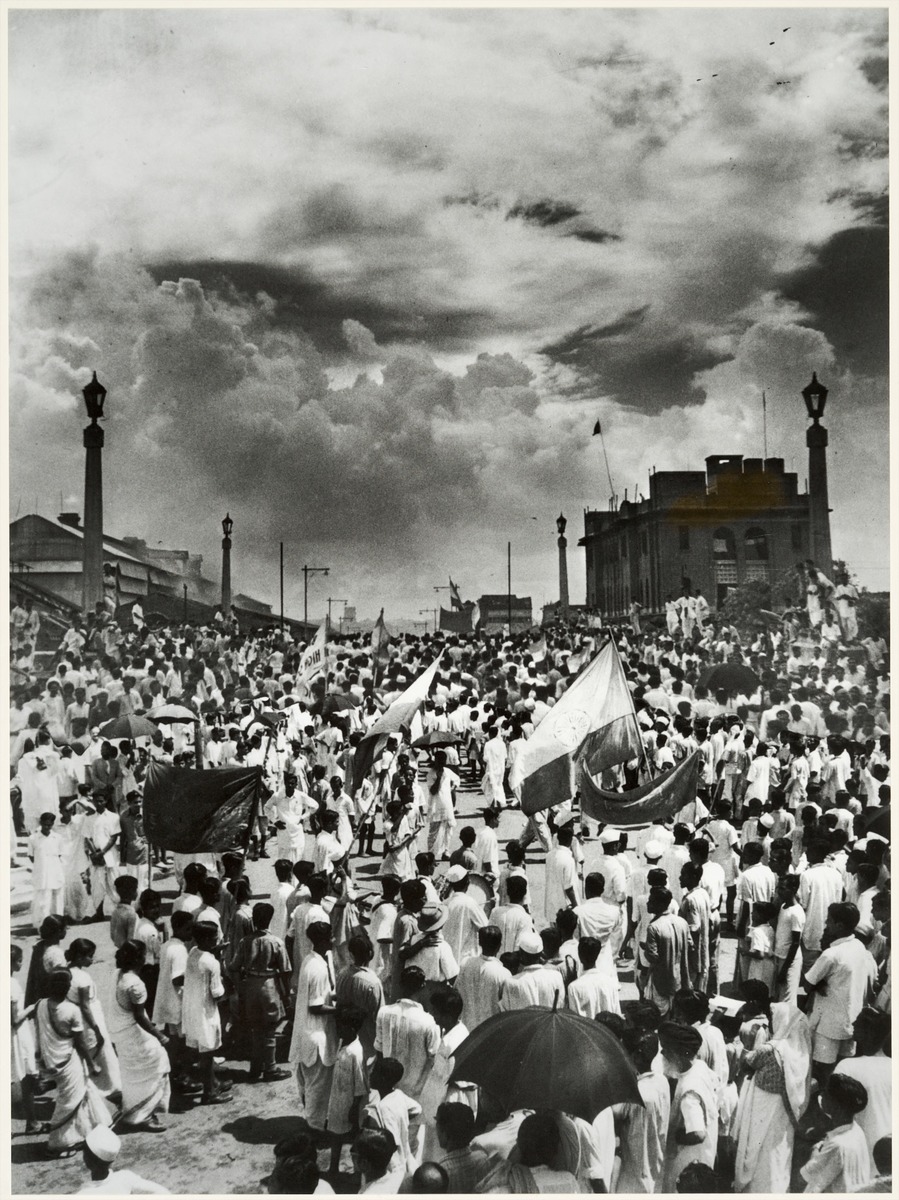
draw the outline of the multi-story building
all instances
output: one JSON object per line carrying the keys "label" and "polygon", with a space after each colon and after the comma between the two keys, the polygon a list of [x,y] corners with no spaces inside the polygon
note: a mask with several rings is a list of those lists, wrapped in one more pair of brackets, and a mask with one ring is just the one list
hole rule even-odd
{"label": "multi-story building", "polygon": [[[668,597],[677,598],[685,588],[700,589],[713,608],[720,608],[731,589],[750,580],[771,580],[800,560],[811,557],[810,496],[799,492],[796,473],[785,472],[783,459],[745,459],[740,455],[717,455],[706,458],[706,472],[654,472],[649,479],[649,496],[622,502],[615,510],[585,510],[585,535],[579,542],[586,550],[587,605],[611,617],[625,615],[633,599],[649,611],[660,611]],[[827,573],[831,564],[819,564]]]}

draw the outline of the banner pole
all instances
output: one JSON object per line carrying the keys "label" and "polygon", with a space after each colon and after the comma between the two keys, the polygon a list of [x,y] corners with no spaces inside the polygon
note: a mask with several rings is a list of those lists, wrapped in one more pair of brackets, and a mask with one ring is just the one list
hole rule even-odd
{"label": "banner pole", "polygon": [[262,768],[260,767],[256,782],[254,793],[254,800],[244,839],[243,850],[244,859],[248,854],[253,831],[258,817],[262,777]]}

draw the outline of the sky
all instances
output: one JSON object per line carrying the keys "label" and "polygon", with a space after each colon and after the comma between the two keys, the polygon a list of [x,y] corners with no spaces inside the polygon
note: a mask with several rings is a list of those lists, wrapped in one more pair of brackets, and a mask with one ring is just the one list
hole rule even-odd
{"label": "sky", "polygon": [[205,555],[205,574],[218,578],[222,516],[232,516],[234,589],[277,602],[279,541],[284,543],[287,611],[302,615],[302,565],[329,566],[330,577],[310,579],[310,618],[333,593],[365,615],[424,616],[451,575],[465,598],[506,590],[506,545],[512,543],[512,590],[539,605],[558,597],[555,517],[567,515],[572,602],[584,600],[583,509],[608,507],[609,485],[595,422],[600,420],[616,493],[647,493],[649,470],[703,469],[706,454],[763,454],[762,392],[766,392],[768,453],[807,477],[803,389],[814,370],[827,386],[833,547],[868,588],[888,587],[887,9],[257,9],[9,11],[10,516],[83,509],[82,387],[95,369],[106,389],[105,530]]}

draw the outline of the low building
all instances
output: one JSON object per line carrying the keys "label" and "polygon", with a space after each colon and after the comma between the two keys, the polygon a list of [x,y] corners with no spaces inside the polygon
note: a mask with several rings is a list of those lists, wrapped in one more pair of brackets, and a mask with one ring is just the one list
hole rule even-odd
{"label": "low building", "polygon": [[505,594],[482,595],[477,602],[479,613],[479,628],[481,632],[490,634],[500,632],[511,623],[511,633],[527,631],[533,624],[531,598]]}
{"label": "low building", "polygon": [[685,589],[700,590],[713,608],[721,608],[730,590],[751,580],[769,581],[811,555],[810,496],[799,492],[796,473],[786,472],[782,458],[756,459],[735,455],[708,456],[705,472],[654,472],[649,479],[649,496],[623,502],[608,511],[586,509],[584,536],[579,542],[586,550],[586,605],[610,617],[623,617],[634,599],[649,611],[660,612],[668,596],[676,599]]}

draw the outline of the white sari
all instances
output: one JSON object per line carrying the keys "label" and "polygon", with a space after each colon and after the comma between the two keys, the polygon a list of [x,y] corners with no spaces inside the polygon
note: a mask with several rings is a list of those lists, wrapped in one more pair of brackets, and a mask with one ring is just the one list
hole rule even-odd
{"label": "white sari", "polygon": [[135,1004],[146,1004],[147,991],[143,982],[133,971],[119,971],[108,1013],[108,1027],[119,1061],[122,1090],[122,1112],[120,1120],[127,1125],[139,1125],[149,1120],[155,1113],[167,1111],[170,1097],[169,1071],[171,1066],[166,1051],[156,1038],[138,1025],[131,1007]]}
{"label": "white sari", "polygon": [[99,1092],[87,1072],[86,1066],[75,1046],[75,1036],[84,1031],[82,1016],[78,1007],[67,1000],[56,1004],[45,999],[38,1003],[35,1016],[39,1047],[44,1067],[56,1082],[56,1101],[50,1124],[48,1147],[51,1152],[70,1150],[80,1145],[92,1129],[99,1125],[111,1125],[111,1116]]}
{"label": "white sari", "polygon": [[782,1087],[775,1091],[764,1089],[755,1076],[746,1080],[741,1091],[735,1122],[734,1137],[737,1144],[735,1168],[735,1188],[737,1192],[780,1193],[789,1191],[795,1127],[808,1103],[811,1071],[811,1037],[806,1016],[791,1002],[772,1004],[772,1040],[747,1055],[748,1065],[756,1064],[764,1071],[763,1058],[774,1053],[783,1080]]}

